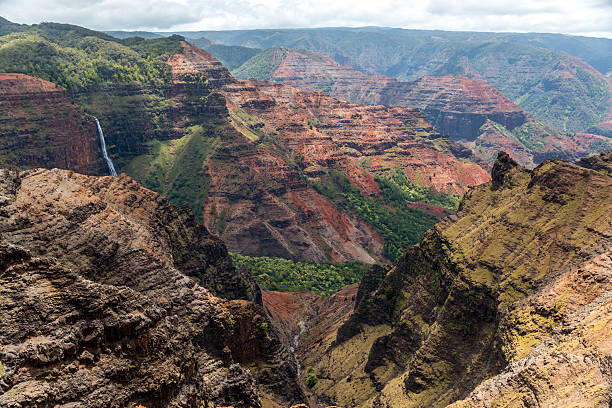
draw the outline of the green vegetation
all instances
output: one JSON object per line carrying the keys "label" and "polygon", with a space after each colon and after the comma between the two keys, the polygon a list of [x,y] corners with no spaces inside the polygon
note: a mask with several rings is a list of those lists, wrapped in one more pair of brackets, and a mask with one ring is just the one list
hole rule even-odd
{"label": "green vegetation", "polygon": [[164,141],[153,141],[148,144],[150,150],[148,154],[139,156],[130,161],[124,170],[141,182],[146,187],[166,195],[170,202],[178,205],[186,204],[192,207],[197,218],[202,221],[202,204],[207,195],[208,187],[208,177],[204,167],[207,159],[219,142],[219,136],[216,129],[207,127],[203,125],[197,125],[187,128],[185,136],[179,139]]}
{"label": "green vegetation", "polygon": [[229,46],[217,44],[202,45],[201,47],[196,40],[193,44],[209,52],[223,64],[230,71],[235,70],[251,58],[258,54],[261,50],[256,48],[252,48],[239,46]]}
{"label": "green vegetation", "polygon": [[264,123],[255,117],[247,113],[240,108],[236,107],[230,112],[230,116],[237,130],[238,130],[246,137],[253,142],[257,141],[263,136],[264,132]]}
{"label": "green vegetation", "polygon": [[421,210],[409,207],[404,196],[405,192],[390,182],[381,182],[386,187],[381,190],[383,197],[365,197],[359,189],[355,188],[343,174],[336,170],[331,169],[328,173],[327,177],[323,177],[321,182],[312,184],[315,190],[332,201],[338,207],[345,210],[353,211],[377,229],[384,239],[384,255],[389,259],[394,260],[398,258],[406,248],[419,242],[428,228],[432,227],[439,219]]}
{"label": "green vegetation", "polygon": [[315,372],[314,371],[313,367],[309,366],[308,366],[306,371],[307,375],[306,381],[305,381],[307,386],[311,388],[315,386],[318,382],[318,378]]}
{"label": "green vegetation", "polygon": [[451,194],[434,191],[430,187],[417,185],[409,181],[401,169],[395,169],[383,175],[377,175],[375,178],[380,188],[383,195],[388,201],[393,202],[399,205],[406,201],[419,201],[427,203],[451,210],[457,210],[462,197],[458,194]]}
{"label": "green vegetation", "polygon": [[358,262],[348,262],[343,264],[321,263],[310,262],[302,263],[280,258],[258,257],[251,257],[235,253],[231,253],[232,260],[237,268],[244,267],[253,275],[259,284],[270,290],[285,291],[303,291],[308,290],[323,296],[331,295],[344,286],[358,282],[364,274],[368,266]]}
{"label": "green vegetation", "polygon": [[269,80],[271,74],[275,71],[285,58],[287,54],[287,50],[283,48],[278,47],[268,49],[261,52],[252,57],[238,68],[232,71],[232,74],[236,77],[242,79],[248,79],[253,78],[259,80]]}
{"label": "green vegetation", "polygon": [[543,123],[538,121],[527,121],[522,125],[514,129],[510,132],[514,139],[518,141],[529,149],[538,152],[542,152],[546,151],[547,142],[545,138],[550,134],[557,134],[554,130],[547,126]]}
{"label": "green vegetation", "polygon": [[148,40],[138,38],[131,38],[121,41],[100,33],[69,25],[46,23],[29,27],[22,32],[0,37],[0,72],[22,73],[43,78],[73,91],[78,91],[108,83],[137,84],[155,87],[163,84],[170,80],[170,72],[165,60],[180,49],[180,36]]}

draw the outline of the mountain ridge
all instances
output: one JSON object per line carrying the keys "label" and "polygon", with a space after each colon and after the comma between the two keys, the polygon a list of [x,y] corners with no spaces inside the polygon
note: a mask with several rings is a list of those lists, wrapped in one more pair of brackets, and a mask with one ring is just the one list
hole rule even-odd
{"label": "mountain ridge", "polygon": [[[379,75],[371,76],[345,65],[341,65],[330,58],[321,54],[279,47],[265,51],[247,61],[233,73],[244,79],[253,75],[259,79],[288,83],[302,89],[323,91],[334,97],[354,103],[378,104],[420,108],[438,131],[463,144],[491,162],[499,150],[504,149],[523,164],[532,167],[547,158],[554,157],[575,160],[581,155],[604,150],[612,146],[612,142],[603,136],[567,134],[561,134],[545,124],[535,120],[532,116],[481,79],[450,75],[440,77],[426,76],[412,82],[400,82],[393,78]],[[261,63],[271,59],[272,65]]]}
{"label": "mountain ridge", "polygon": [[[368,74],[392,76],[401,81],[411,81],[426,75],[442,76],[447,74],[462,75],[483,79],[506,95],[514,102],[533,114],[537,119],[551,124],[559,131],[583,132],[608,118],[610,89],[605,76],[612,66],[609,58],[612,40],[592,39],[590,47],[584,44],[590,40],[561,37],[559,41],[551,40],[549,36],[529,38],[529,34],[516,36],[492,33],[448,32],[372,28],[368,29],[246,30],[231,32],[182,32],[186,36],[205,37],[219,44],[247,46],[264,49],[281,46],[297,49],[301,48],[327,55],[341,64],[351,66]],[[599,64],[602,75],[580,59],[567,52],[576,52],[586,57],[592,53],[594,59],[586,58]],[[572,42],[571,46],[561,46],[566,41]]]}

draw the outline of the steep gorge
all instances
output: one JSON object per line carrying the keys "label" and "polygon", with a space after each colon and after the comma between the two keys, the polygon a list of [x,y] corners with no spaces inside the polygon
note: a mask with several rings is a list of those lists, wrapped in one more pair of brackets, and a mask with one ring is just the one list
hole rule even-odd
{"label": "steep gorge", "polygon": [[[29,64],[16,68],[2,58],[22,59],[37,58],[36,71],[68,86],[74,102],[99,119],[106,139],[109,156],[119,172],[125,172],[149,188],[167,196],[172,203],[193,207],[196,217],[228,243],[229,249],[249,255],[277,256],[302,260],[359,261],[369,263],[398,254],[404,246],[415,242],[443,210],[425,211],[430,204],[452,208],[468,186],[488,181],[487,164],[471,155],[469,151],[434,132],[423,115],[412,109],[373,107],[347,104],[318,93],[300,91],[292,87],[236,80],[222,65],[209,54],[182,41],[178,36],[150,40],[128,39],[114,42],[103,34],[73,26],[45,23],[1,39],[6,45],[0,55],[0,65],[29,72]],[[7,152],[7,164],[19,167],[54,166],[82,171],[70,163],[59,164],[48,161],[16,164]],[[95,160],[98,174],[107,174],[98,145],[95,159],[75,151],[76,160]],[[29,52],[32,46],[50,55],[46,62]],[[394,202],[386,196],[393,176],[395,193]],[[399,224],[391,218],[403,219],[401,231],[391,230]],[[65,56],[78,55],[73,68]],[[92,74],[88,57],[95,61]],[[378,226],[379,215],[387,218]],[[400,195],[417,202],[409,204]],[[383,189],[380,176],[387,180]]]}
{"label": "steep gorge", "polygon": [[[479,184],[489,177],[479,166],[469,163],[470,153],[435,134],[423,116],[413,110],[378,108],[345,104],[319,93],[303,92],[291,87],[236,80],[212,55],[183,42],[184,51],[169,58],[174,84],[173,110],[181,110],[186,100],[208,88],[210,93],[198,109],[210,112],[210,102],[214,101],[219,110],[215,131],[199,131],[206,149],[205,170],[199,173],[206,184],[206,192],[201,195],[203,220],[210,230],[219,232],[230,248],[245,254],[279,256],[291,258],[340,261],[354,259],[369,263],[380,256],[383,242],[375,230],[352,212],[342,211],[313,189],[312,185],[331,169],[339,170],[365,195],[378,195],[379,188],[372,175],[397,168],[403,169],[411,180],[449,193],[460,193],[469,184]],[[137,157],[125,169],[147,185],[152,176],[164,178],[173,174],[172,162],[164,164],[163,150],[180,152],[182,142],[171,142],[158,153]],[[195,132],[185,143],[192,143],[197,136]],[[164,167],[156,171],[156,160]],[[225,98],[225,107],[219,97]],[[134,167],[137,162],[145,166]]]}
{"label": "steep gorge", "polygon": [[[610,402],[610,302],[612,230],[612,179],[606,170],[596,171],[557,160],[545,162],[530,172],[502,152],[494,165],[491,182],[473,189],[465,197],[458,213],[441,221],[428,232],[420,244],[412,248],[394,265],[386,270],[374,269],[364,277],[358,292],[355,311],[339,329],[327,331],[327,341],[301,355],[304,365],[312,365],[319,378],[313,390],[326,404],[400,407],[445,406],[458,400],[455,406],[569,406],[573,405],[603,407]],[[602,161],[593,160],[582,164],[602,168]]]}

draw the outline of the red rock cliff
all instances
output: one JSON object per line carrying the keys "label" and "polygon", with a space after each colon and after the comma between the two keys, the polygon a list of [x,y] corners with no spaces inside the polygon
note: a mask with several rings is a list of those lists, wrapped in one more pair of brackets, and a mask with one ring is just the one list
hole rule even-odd
{"label": "red rock cliff", "polygon": [[74,104],[65,89],[42,79],[20,74],[0,74],[0,155],[3,159],[2,167],[28,168],[33,167],[55,167],[74,170],[86,174],[98,174],[102,171],[96,126],[92,117],[86,114]]}

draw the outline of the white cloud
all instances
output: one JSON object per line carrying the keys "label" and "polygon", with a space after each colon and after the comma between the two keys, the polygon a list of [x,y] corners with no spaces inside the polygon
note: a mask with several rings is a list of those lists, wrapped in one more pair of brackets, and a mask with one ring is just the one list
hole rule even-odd
{"label": "white cloud", "polygon": [[154,31],[308,27],[376,25],[409,28],[488,31],[545,32],[558,32],[570,34],[597,35],[612,38],[612,0],[471,0],[349,0],[106,0],[0,0],[0,15],[15,22],[30,23],[49,21],[72,23],[96,29],[156,30]]}

